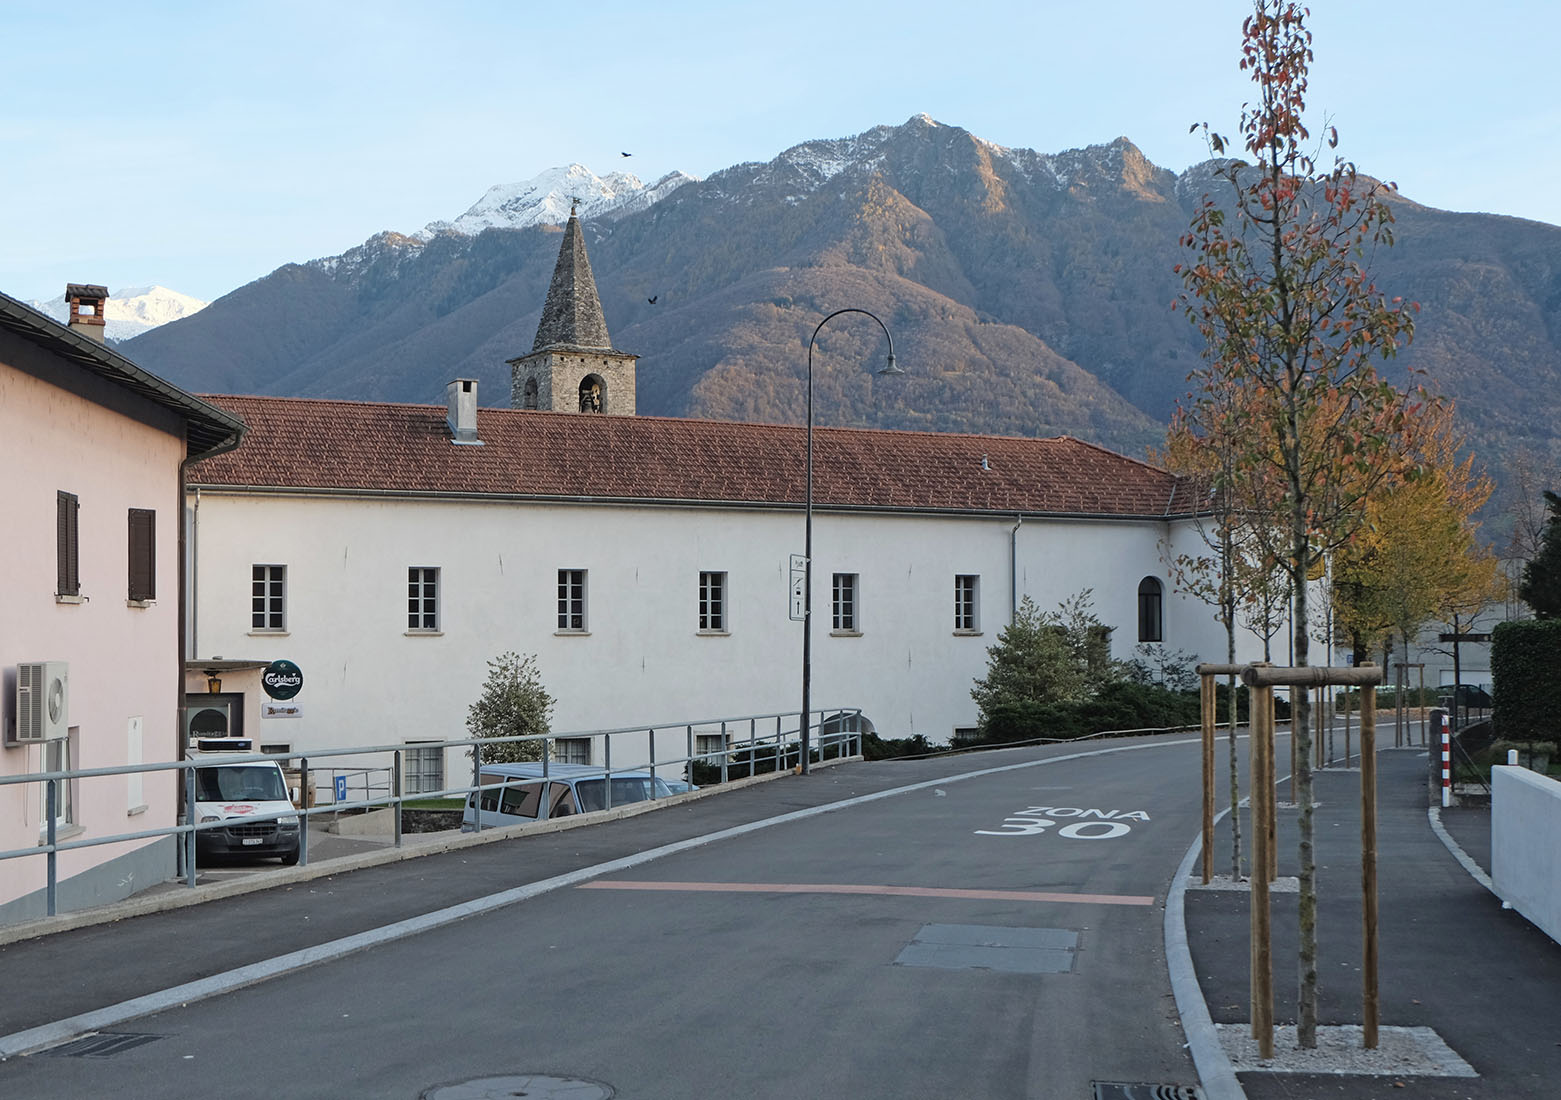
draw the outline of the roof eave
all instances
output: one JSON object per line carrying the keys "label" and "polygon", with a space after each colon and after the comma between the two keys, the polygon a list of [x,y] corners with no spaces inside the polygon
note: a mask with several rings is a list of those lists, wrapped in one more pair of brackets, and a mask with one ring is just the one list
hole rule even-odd
{"label": "roof eave", "polygon": [[190,394],[142,368],[108,346],[80,334],[0,292],[0,326],[56,354],[181,416],[186,422],[187,458],[194,460],[235,446],[246,430],[243,420]]}

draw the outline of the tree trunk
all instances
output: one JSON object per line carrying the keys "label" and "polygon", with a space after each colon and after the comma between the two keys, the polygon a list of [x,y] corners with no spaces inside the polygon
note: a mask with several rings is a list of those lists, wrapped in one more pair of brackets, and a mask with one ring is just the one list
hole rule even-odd
{"label": "tree trunk", "polygon": [[[1238,712],[1236,689],[1237,681],[1233,674],[1227,678],[1230,817],[1232,836],[1232,882],[1241,882],[1241,859],[1240,794],[1237,738]],[[1227,636],[1227,663],[1233,666],[1236,661],[1236,620],[1234,587],[1231,575],[1233,549],[1228,525],[1222,533],[1222,610]]]}
{"label": "tree trunk", "polygon": [[[1314,1049],[1316,1045],[1317,1010],[1317,903],[1315,875],[1312,754],[1309,691],[1292,692],[1292,737],[1296,739],[1296,768],[1294,788],[1298,805],[1299,907],[1299,926],[1297,1043],[1301,1049]],[[1294,620],[1292,626],[1295,665],[1302,668],[1308,664],[1309,648],[1307,576],[1310,545],[1301,515],[1296,515],[1294,527],[1293,561],[1297,568],[1294,577]]]}

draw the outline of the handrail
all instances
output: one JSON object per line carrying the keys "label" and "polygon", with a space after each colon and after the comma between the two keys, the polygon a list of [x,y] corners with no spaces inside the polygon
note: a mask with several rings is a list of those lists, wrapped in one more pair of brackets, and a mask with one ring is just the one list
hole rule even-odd
{"label": "handrail", "polygon": [[[481,787],[478,782],[408,795],[402,788],[401,754],[410,746],[443,751],[465,747],[541,741],[544,764],[554,757],[551,743],[566,738],[604,738],[606,775],[639,769],[641,765],[612,767],[612,740],[638,734],[650,739],[648,765],[653,774],[682,768],[691,776],[693,764],[719,758],[723,783],[731,760],[750,753],[749,768],[759,763],[759,753],[773,751],[777,768],[789,746],[799,745],[802,722],[784,729],[784,720],[800,712],[783,712],[568,732],[333,748],[287,753],[204,754],[175,761],[0,775],[0,787],[34,783],[46,785],[47,822],[40,822],[40,842],[21,849],[0,852],[0,861],[42,855],[46,860],[47,915],[56,916],[57,853],[105,845],[174,837],[187,884],[195,887],[194,833],[231,826],[231,819],[207,822],[188,821],[140,831],[58,839],[55,831],[58,784],[127,775],[175,771],[184,776],[185,793],[173,808],[176,818],[193,816],[193,788],[186,774],[198,767],[269,760],[282,764],[296,760],[300,779],[298,804],[288,810],[245,816],[244,822],[261,823],[299,817],[301,863],[308,864],[308,820],[314,816],[391,806],[395,813],[394,844],[401,847],[401,805],[409,800],[466,797]],[[342,769],[364,777],[365,798],[311,806],[310,789],[311,772],[333,774],[335,769],[311,769],[311,764],[326,758],[393,754],[393,764]],[[861,754],[861,708],[841,707],[810,711],[808,728],[839,727],[819,737],[817,751],[822,755],[828,746],[855,748],[852,755]],[[657,759],[654,738],[659,730],[662,734],[686,732],[688,755]],[[715,752],[694,753],[695,731],[705,727],[722,732],[724,748]],[[734,724],[749,723],[748,738],[728,744]],[[368,785],[369,772],[389,772],[389,786]],[[774,720],[773,730],[760,734],[759,720]],[[480,752],[472,752],[474,781],[480,766]]]}

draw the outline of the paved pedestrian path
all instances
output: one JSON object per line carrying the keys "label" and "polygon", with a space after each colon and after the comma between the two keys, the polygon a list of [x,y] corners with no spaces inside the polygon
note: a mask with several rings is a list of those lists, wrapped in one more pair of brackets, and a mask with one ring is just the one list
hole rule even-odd
{"label": "paved pedestrian path", "polygon": [[[1388,749],[1379,752],[1378,811],[1381,1020],[1384,1052],[1404,1041],[1416,1048],[1375,1058],[1371,1073],[1335,1071],[1353,1062],[1362,1018],[1362,922],[1359,770],[1323,771],[1316,778],[1315,842],[1319,905],[1318,924],[1319,1024],[1351,1049],[1345,1056],[1300,1058],[1288,1033],[1276,1043],[1276,1066],[1299,1058],[1311,1071],[1278,1072],[1237,1061],[1239,1085],[1251,1100],[1310,1098],[1382,1098],[1408,1095],[1435,1100],[1552,1100],[1561,1095],[1561,948],[1522,917],[1507,909],[1465,869],[1439,838],[1428,815],[1425,751]],[[1249,1033],[1249,894],[1239,891],[1195,890],[1190,882],[1184,907],[1187,935],[1203,996],[1229,1050]],[[1294,1025],[1298,943],[1297,894],[1273,894],[1275,1022]],[[1447,833],[1482,867],[1489,868],[1489,808],[1467,806],[1442,813]],[[1297,875],[1296,810],[1288,806],[1279,814],[1279,875]],[[1231,831],[1222,821],[1215,850],[1215,871],[1229,871]],[[1476,1077],[1429,1074],[1426,1048],[1438,1074],[1474,1072]]]}

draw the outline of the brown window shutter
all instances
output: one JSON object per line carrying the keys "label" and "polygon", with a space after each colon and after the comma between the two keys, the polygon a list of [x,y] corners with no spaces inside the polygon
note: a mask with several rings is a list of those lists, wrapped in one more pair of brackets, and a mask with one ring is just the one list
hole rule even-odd
{"label": "brown window shutter", "polygon": [[58,490],[57,495],[57,594],[71,596],[80,595],[78,527],[79,499],[73,494]]}
{"label": "brown window shutter", "polygon": [[129,589],[128,598],[132,600],[155,600],[155,510],[141,509],[129,509]]}

